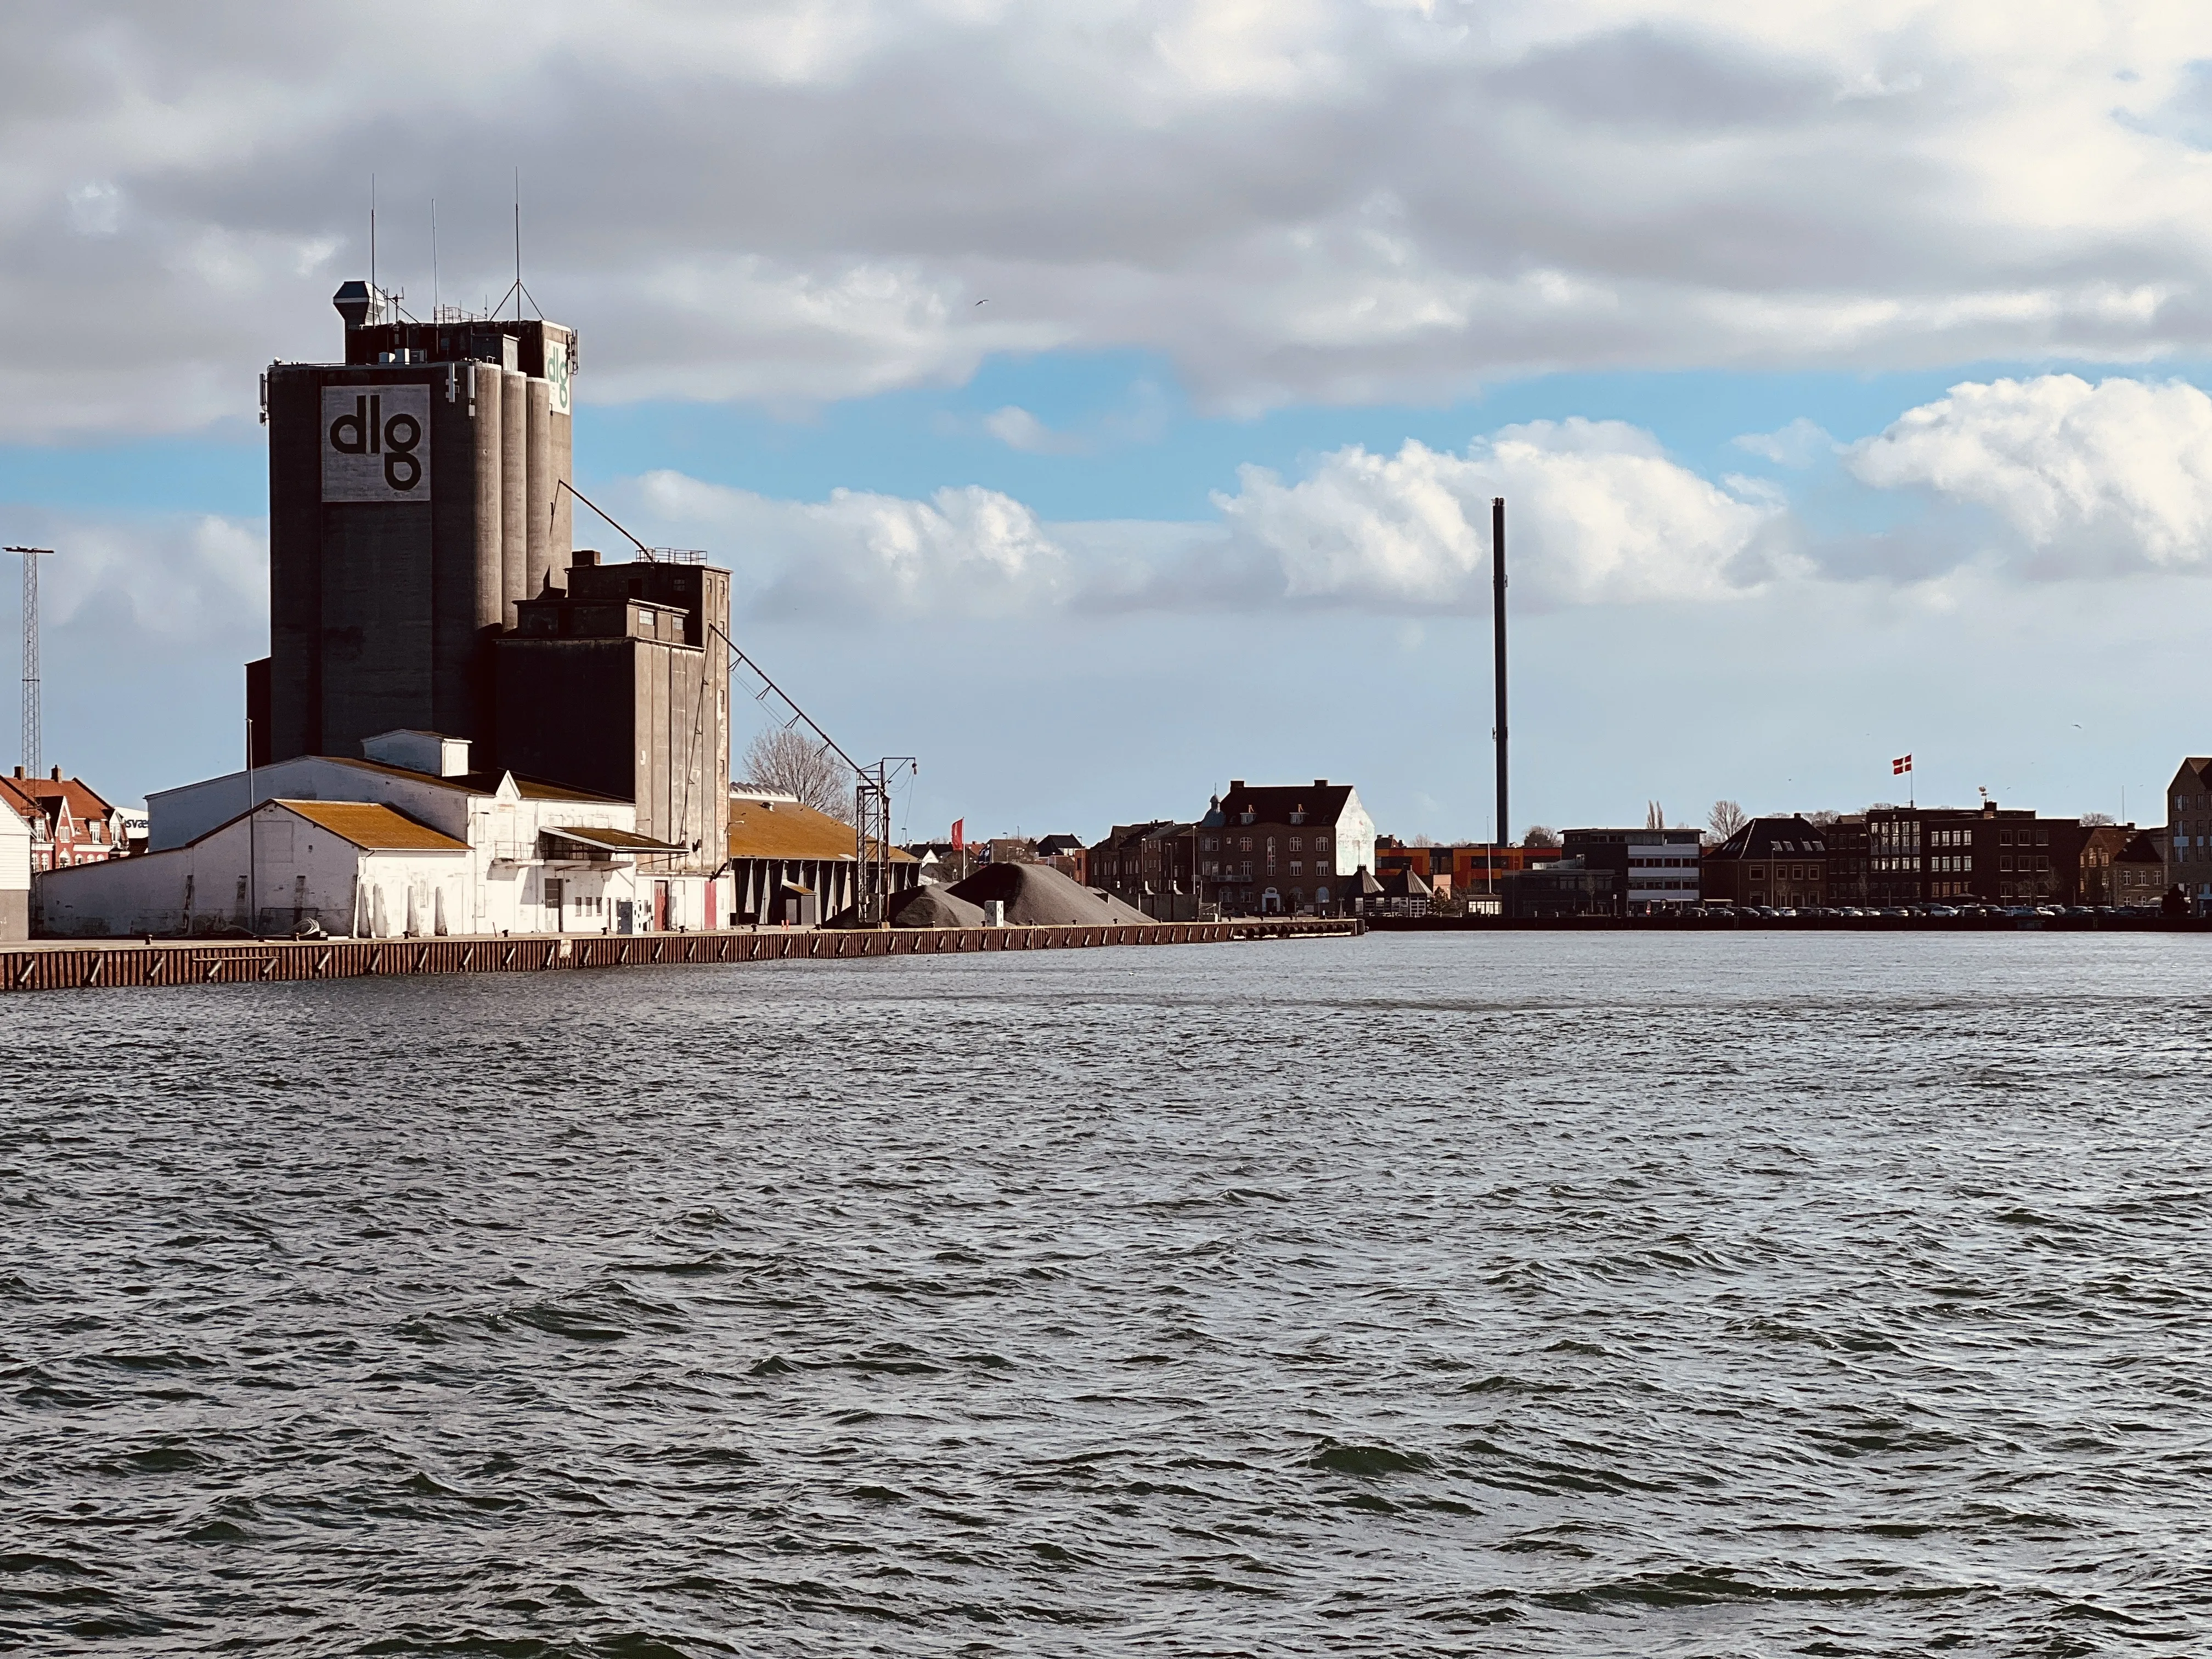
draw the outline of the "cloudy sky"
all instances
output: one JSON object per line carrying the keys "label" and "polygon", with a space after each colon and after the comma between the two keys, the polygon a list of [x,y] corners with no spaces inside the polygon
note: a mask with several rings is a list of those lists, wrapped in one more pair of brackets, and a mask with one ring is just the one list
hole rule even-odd
{"label": "cloudy sky", "polygon": [[0,20],[0,538],[60,547],[46,574],[47,752],[123,800],[228,766],[240,747],[240,662],[266,650],[265,477],[255,375],[267,361],[336,356],[335,285],[367,271],[371,174],[379,200],[379,276],[422,315],[437,300],[477,306],[508,284],[517,169],[526,283],[548,314],[580,329],[578,482],[657,542],[704,549],[738,573],[737,633],[854,752],[919,754],[911,830],[1076,830],[1197,810],[1229,780],[1353,779],[1386,831],[1489,834],[1487,502],[1505,495],[1513,532],[1515,824],[1699,820],[1717,796],[1774,811],[1893,799],[1890,757],[1914,752],[1920,798],[2158,817],[2159,786],[2212,735],[2197,690],[2212,597],[2212,9],[2063,3],[1702,4],[1692,0],[1253,0],[471,5],[16,4]]}

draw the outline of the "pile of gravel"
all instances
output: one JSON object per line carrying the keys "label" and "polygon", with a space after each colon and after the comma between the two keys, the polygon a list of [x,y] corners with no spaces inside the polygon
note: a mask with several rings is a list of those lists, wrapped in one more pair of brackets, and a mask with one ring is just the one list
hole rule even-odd
{"label": "pile of gravel", "polygon": [[985,914],[981,907],[955,896],[949,888],[931,884],[917,887],[893,898],[888,916],[892,926],[898,927],[975,927],[985,925]]}
{"label": "pile of gravel", "polygon": [[1005,921],[1011,925],[1046,926],[1143,924],[1152,921],[1140,911],[1100,890],[1085,887],[1056,868],[1041,864],[989,865],[949,890],[957,897],[978,906],[993,900],[1005,902]]}

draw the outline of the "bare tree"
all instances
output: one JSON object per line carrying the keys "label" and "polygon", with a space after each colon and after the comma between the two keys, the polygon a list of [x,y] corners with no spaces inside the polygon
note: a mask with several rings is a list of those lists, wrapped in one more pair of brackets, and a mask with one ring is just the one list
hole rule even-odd
{"label": "bare tree", "polygon": [[2114,824],[2115,821],[2112,815],[2100,812],[2093,811],[2082,814],[2080,822],[2085,826],[2103,826]]}
{"label": "bare tree", "polygon": [[1561,844],[1559,836],[1553,829],[1540,825],[1532,825],[1524,833],[1522,844],[1525,848],[1558,848]]}
{"label": "bare tree", "polygon": [[800,803],[842,821],[850,821],[853,806],[853,777],[848,769],[813,734],[788,727],[778,727],[757,733],[748,744],[742,760],[749,781],[795,796]]}
{"label": "bare tree", "polygon": [[1725,842],[1751,820],[1738,803],[1729,799],[1716,801],[1709,814],[1708,827],[1714,842]]}
{"label": "bare tree", "polygon": [[1808,822],[1816,827],[1824,829],[1839,821],[1841,814],[1831,809],[1821,809],[1803,815]]}

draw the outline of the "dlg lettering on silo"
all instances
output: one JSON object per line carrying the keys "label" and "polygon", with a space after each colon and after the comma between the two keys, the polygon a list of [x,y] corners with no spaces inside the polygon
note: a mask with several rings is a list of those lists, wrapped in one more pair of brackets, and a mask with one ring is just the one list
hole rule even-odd
{"label": "dlg lettering on silo", "polygon": [[331,449],[344,454],[380,456],[386,485],[395,491],[410,491],[421,482],[422,466],[415,453],[422,437],[422,424],[415,416],[402,410],[385,417],[380,393],[356,395],[352,413],[339,415],[330,425],[328,435]]}

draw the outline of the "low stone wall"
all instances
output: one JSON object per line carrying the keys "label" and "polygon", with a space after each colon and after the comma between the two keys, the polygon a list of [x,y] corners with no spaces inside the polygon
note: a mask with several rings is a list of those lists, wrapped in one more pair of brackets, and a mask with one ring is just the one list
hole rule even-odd
{"label": "low stone wall", "polygon": [[534,972],[572,969],[837,959],[1357,935],[1366,929],[1358,919],[1252,918],[1218,922],[940,929],[791,930],[621,936],[537,936],[348,941],[61,941],[0,949],[0,991],[115,988],[459,973]]}

